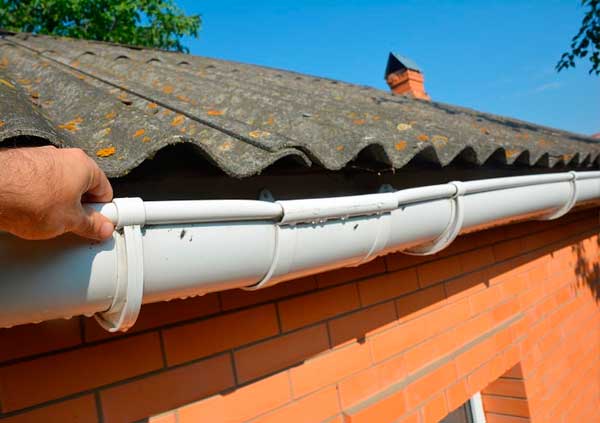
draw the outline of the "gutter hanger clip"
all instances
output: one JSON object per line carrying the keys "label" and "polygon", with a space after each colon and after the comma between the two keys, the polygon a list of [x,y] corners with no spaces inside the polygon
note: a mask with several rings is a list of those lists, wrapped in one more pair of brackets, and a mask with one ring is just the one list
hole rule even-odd
{"label": "gutter hanger clip", "polygon": [[553,220],[561,217],[568,213],[573,207],[576,203],[577,199],[577,174],[575,171],[571,171],[568,173],[572,176],[569,181],[570,190],[570,194],[568,199],[566,203],[560,208],[546,215],[542,216],[539,220]]}
{"label": "gutter hanger clip", "polygon": [[113,200],[118,212],[117,229],[115,233],[117,244],[118,261],[117,270],[117,286],[112,304],[108,310],[94,316],[102,327],[111,332],[124,331],[128,330],[136,321],[142,304],[144,283],[144,262],[142,233],[141,229],[145,222],[146,217],[144,204],[141,198],[117,198]]}
{"label": "gutter hanger clip", "polygon": [[454,186],[456,190],[451,199],[451,217],[448,225],[438,238],[428,243],[401,251],[406,254],[421,256],[428,255],[432,255],[442,250],[454,241],[462,229],[464,217],[464,206],[463,197],[466,192],[465,185],[461,182],[455,181],[448,184]]}

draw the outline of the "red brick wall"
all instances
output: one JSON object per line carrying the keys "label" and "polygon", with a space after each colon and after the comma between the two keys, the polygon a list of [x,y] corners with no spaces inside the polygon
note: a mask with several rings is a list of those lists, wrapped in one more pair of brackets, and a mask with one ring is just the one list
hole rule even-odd
{"label": "red brick wall", "polygon": [[530,423],[530,418],[529,406],[527,400],[526,387],[521,365],[517,364],[506,372],[498,379],[487,386],[482,392],[482,399],[487,423]]}
{"label": "red brick wall", "polygon": [[[484,406],[492,423],[522,421],[512,411],[526,409],[532,422],[600,422],[600,288],[598,284],[598,210],[572,213],[556,222],[529,222],[464,236],[439,255],[422,258],[393,254],[354,269],[343,269],[253,292],[237,290],[186,300],[144,306],[138,324],[127,334],[111,335],[101,330],[92,319],[76,319],[23,326],[0,331],[0,422],[102,422],[148,421],[164,423],[207,422],[435,422],[479,391],[483,391]],[[501,382],[512,374],[516,365],[521,370],[519,394],[498,393]],[[513,396],[522,401],[497,401]]]}

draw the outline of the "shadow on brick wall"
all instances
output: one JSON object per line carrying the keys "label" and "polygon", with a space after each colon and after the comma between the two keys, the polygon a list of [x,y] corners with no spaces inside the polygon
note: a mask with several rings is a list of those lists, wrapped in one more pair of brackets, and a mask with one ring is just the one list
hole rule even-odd
{"label": "shadow on brick wall", "polygon": [[597,236],[595,240],[589,240],[581,241],[573,245],[571,249],[576,258],[575,266],[576,282],[578,287],[587,287],[595,299],[596,303],[600,304],[600,264],[598,261],[600,253],[600,236]]}

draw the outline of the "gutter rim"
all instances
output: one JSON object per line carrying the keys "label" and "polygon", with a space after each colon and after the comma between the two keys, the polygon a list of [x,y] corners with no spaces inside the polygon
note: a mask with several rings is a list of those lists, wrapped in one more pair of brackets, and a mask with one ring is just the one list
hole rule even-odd
{"label": "gutter rim", "polygon": [[[462,182],[458,181],[383,193],[310,199],[284,200],[273,202],[258,200],[188,200],[166,201],[144,201],[138,198],[132,197],[133,201],[118,198],[110,203],[91,203],[83,205],[104,214],[119,229],[126,224],[151,225],[209,223],[243,221],[271,221],[279,225],[285,225],[312,222],[316,223],[334,219],[381,214],[411,204],[442,199],[452,199],[457,193],[457,182],[460,182],[462,196],[509,189],[563,182],[574,180],[580,181],[600,178],[600,171],[587,171],[579,172],[568,172],[484,179]],[[132,204],[137,201],[136,208],[144,207],[143,211],[138,210],[136,215],[123,220],[120,213],[131,214],[128,203]],[[336,203],[345,203],[354,209],[340,210]],[[366,199],[371,201],[370,207],[363,204]],[[319,208],[320,212],[315,212],[313,208]],[[172,209],[169,214],[165,209]]]}

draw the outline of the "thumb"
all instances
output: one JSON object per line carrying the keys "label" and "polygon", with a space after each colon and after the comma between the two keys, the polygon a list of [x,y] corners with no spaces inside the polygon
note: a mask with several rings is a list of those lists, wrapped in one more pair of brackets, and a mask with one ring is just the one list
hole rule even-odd
{"label": "thumb", "polygon": [[80,217],[71,230],[71,232],[83,237],[101,241],[110,238],[114,230],[114,226],[111,221],[100,213],[88,207],[84,207],[80,216]]}

